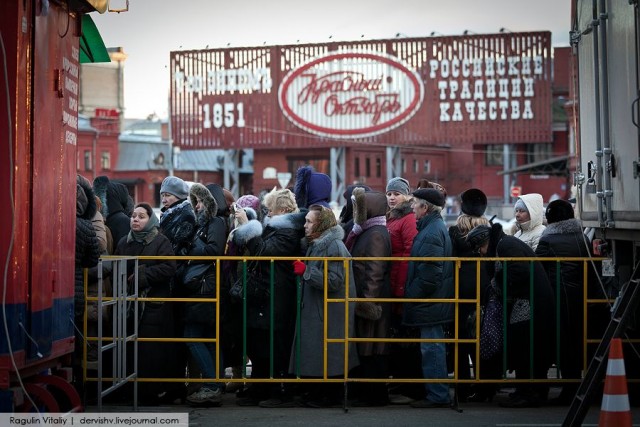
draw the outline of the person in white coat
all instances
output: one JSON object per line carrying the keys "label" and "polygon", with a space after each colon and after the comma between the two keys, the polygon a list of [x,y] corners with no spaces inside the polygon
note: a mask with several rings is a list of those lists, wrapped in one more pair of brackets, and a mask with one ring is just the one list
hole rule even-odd
{"label": "person in white coat", "polygon": [[537,193],[530,193],[519,197],[514,207],[515,211],[516,227],[515,237],[523,241],[535,251],[541,236],[546,227],[543,224],[544,208],[543,199],[541,195]]}

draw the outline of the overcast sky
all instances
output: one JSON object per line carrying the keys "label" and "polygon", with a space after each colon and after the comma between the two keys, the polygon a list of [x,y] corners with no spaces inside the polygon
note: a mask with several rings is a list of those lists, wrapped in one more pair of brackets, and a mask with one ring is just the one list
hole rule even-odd
{"label": "overcast sky", "polygon": [[[428,36],[433,32],[444,35],[460,35],[466,30],[475,33],[497,33],[502,28],[515,32],[524,31],[552,31],[552,46],[569,46],[570,0],[323,0],[319,1],[297,0],[247,0],[231,1],[209,0],[130,0],[129,12],[119,13],[92,14],[107,47],[123,47],[128,56],[124,66],[125,84],[125,118],[144,118],[153,113],[163,118],[167,118],[169,82],[169,52],[175,50],[272,45],[276,44],[307,43],[393,38],[397,36],[421,37]],[[113,8],[124,5],[125,0],[110,0]]]}

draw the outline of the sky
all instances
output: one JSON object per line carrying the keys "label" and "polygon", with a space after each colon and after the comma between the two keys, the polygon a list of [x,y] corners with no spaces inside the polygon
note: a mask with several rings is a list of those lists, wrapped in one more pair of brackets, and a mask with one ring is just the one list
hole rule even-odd
{"label": "sky", "polygon": [[[107,47],[122,47],[128,56],[124,64],[125,118],[145,118],[154,113],[165,120],[168,115],[169,73],[169,52],[178,50],[235,47],[381,39],[400,37],[427,37],[433,32],[437,35],[461,35],[465,31],[481,34],[498,33],[502,27],[507,31],[551,31],[553,47],[569,46],[570,14],[570,0],[323,0],[319,1],[299,0],[244,0],[234,1],[208,0],[129,0],[129,12],[117,13],[91,14]],[[112,8],[124,7],[126,0],[109,0]]]}

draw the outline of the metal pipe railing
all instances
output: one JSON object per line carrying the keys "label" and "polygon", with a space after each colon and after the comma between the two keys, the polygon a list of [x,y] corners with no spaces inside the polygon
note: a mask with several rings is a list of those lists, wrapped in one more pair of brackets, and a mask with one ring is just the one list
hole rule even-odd
{"label": "metal pipe railing", "polygon": [[[349,376],[349,344],[362,342],[412,343],[433,342],[451,344],[456,358],[452,377],[445,379],[446,383],[564,383],[580,381],[575,379],[561,379],[561,374],[560,295],[556,295],[556,355],[557,378],[534,378],[534,338],[535,326],[534,271],[535,261],[556,263],[556,289],[560,288],[560,270],[562,262],[582,262],[584,275],[583,322],[583,367],[585,371],[589,345],[599,343],[599,339],[589,338],[588,327],[589,303],[612,303],[606,299],[590,299],[587,292],[589,262],[600,259],[588,258],[414,258],[405,257],[359,258],[275,257],[191,257],[191,259],[216,261],[216,279],[219,284],[221,280],[220,262],[240,260],[244,285],[242,303],[242,352],[245,363],[247,352],[247,261],[270,261],[270,302],[273,308],[275,292],[275,261],[319,260],[324,262],[324,313],[329,313],[329,304],[344,304],[344,338],[328,338],[328,315],[324,315],[323,336],[323,378],[300,378],[300,337],[302,333],[300,325],[300,307],[304,290],[299,277],[296,281],[297,320],[295,344],[296,348],[295,377],[274,378],[273,367],[274,310],[270,310],[270,378],[249,378],[243,362],[242,378],[223,379],[220,374],[221,352],[218,338],[155,338],[133,337],[133,342],[212,342],[216,344],[216,378],[142,378],[126,375],[126,356],[113,372],[119,374],[113,378],[102,377],[100,369],[96,378],[86,374],[86,342],[85,347],[85,381],[112,382],[116,385],[125,382],[134,382],[134,386],[139,382],[203,382],[218,381],[251,383],[255,382],[310,383],[320,382],[345,383],[353,382],[418,383],[443,382],[443,379],[404,378],[353,378]],[[359,338],[349,336],[349,303],[364,301],[383,303],[399,302],[398,298],[358,298],[349,296],[350,264],[352,260],[364,261],[368,260],[434,262],[444,261],[453,262],[458,266],[464,261],[476,262],[476,297],[471,299],[459,299],[459,275],[456,267],[454,297],[434,299],[400,299],[404,303],[421,302],[454,304],[454,329],[453,338],[433,339],[411,338]],[[529,282],[530,314],[529,361],[530,379],[507,377],[508,359],[507,325],[509,320],[507,310],[503,310],[502,378],[483,378],[479,346],[481,327],[480,269],[483,263],[501,261],[503,270],[502,299],[504,308],[508,303],[507,273],[513,262],[529,262]],[[126,320],[114,318],[113,323],[115,334],[111,337],[102,336],[100,329],[97,337],[86,335],[86,309],[88,303],[95,302],[106,307],[121,307],[113,310],[121,316],[126,312],[126,303],[133,303],[135,312],[139,302],[209,302],[216,305],[216,324],[215,337],[220,337],[220,286],[217,286],[215,298],[141,298],[135,291],[132,295],[117,289],[118,294],[111,296],[85,296],[85,342],[97,341],[101,350],[126,353],[126,344],[130,339],[121,335],[126,333]],[[342,262],[345,273],[345,298],[328,298],[328,270],[330,262]],[[461,343],[475,344],[474,379],[459,379],[457,357]],[[475,338],[460,339],[458,331],[459,327],[458,315],[461,304],[475,304],[476,310]],[[344,345],[344,375],[340,378],[330,378],[327,374],[329,344]],[[126,263],[116,263],[125,258],[109,256],[102,259],[120,267],[113,268],[114,283],[125,282],[121,278],[127,278]],[[136,257],[136,261],[150,259],[169,259],[184,260],[184,257]],[[637,344],[640,340],[632,339],[626,341]],[[633,383],[639,380],[629,379]]]}

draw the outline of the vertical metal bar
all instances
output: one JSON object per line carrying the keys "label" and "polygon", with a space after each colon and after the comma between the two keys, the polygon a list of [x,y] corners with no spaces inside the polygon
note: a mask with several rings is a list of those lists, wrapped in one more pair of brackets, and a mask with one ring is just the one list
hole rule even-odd
{"label": "vertical metal bar", "polygon": [[532,380],[535,376],[533,370],[534,368],[534,314],[533,316],[534,310],[534,261],[530,261],[530,269],[529,292],[530,300],[529,333],[529,345],[530,349],[529,354],[529,361],[530,377]]}
{"label": "vertical metal bar", "polygon": [[[459,337],[459,308],[459,271],[461,263],[459,260],[456,260],[455,265],[455,274],[454,272],[455,287],[454,291],[455,295],[454,312],[455,312],[454,323],[454,340],[455,338],[454,347],[454,380],[458,380],[458,367],[459,345],[458,341]],[[457,388],[457,382],[456,384],[456,390]],[[468,366],[468,360],[467,363]]]}
{"label": "vertical metal bar", "polygon": [[325,257],[323,268],[324,272],[323,283],[324,288],[323,291],[323,314],[324,312],[323,321],[323,378],[327,380],[327,365],[328,353],[327,355],[328,347],[327,341],[328,335],[328,304],[327,300],[328,296],[328,261]]}
{"label": "vertical metal bar", "polygon": [[[218,303],[220,296],[220,263],[218,259],[218,262],[215,262],[216,274],[216,290],[215,315],[216,319],[215,334],[216,339],[215,348],[215,358],[216,374],[216,378],[220,378],[220,347],[219,343],[220,331],[220,304]],[[211,302],[208,303],[211,304]]]}
{"label": "vertical metal bar", "polygon": [[561,338],[561,297],[560,299],[561,294],[560,290],[561,282],[561,265],[558,260],[556,263],[556,364],[557,368],[556,373],[556,378],[560,378],[560,372],[563,367],[561,364],[561,352],[560,348]]}
{"label": "vertical metal bar", "polygon": [[476,312],[475,335],[475,357],[473,365],[474,367],[474,376],[476,380],[480,379],[480,341],[481,313],[480,295],[481,279],[481,261],[478,259],[476,262]]}
{"label": "vertical metal bar", "polygon": [[98,361],[97,372],[98,376],[97,387],[97,394],[99,401],[102,391],[102,379],[103,375],[102,368],[103,356],[102,352],[103,340],[103,325],[102,321],[103,317],[103,301],[102,297],[103,285],[103,262],[102,257],[99,259],[97,272],[98,276],[98,320],[98,335],[97,339],[98,353]]}
{"label": "vertical metal bar", "polygon": [[503,295],[503,334],[503,365],[502,373],[503,379],[505,378],[507,369],[507,346],[508,342],[507,333],[507,321],[508,323],[507,314],[507,261],[503,261],[503,291],[502,295]]}
{"label": "vertical metal bar", "polygon": [[[87,317],[88,315],[88,304],[87,300],[88,294],[88,268],[82,268],[83,279],[84,309],[82,319],[82,337],[83,342],[82,349],[82,373],[83,383],[86,383],[87,379],[87,355],[89,342],[87,337],[88,321]],[[76,329],[78,328],[78,325],[75,325]],[[75,324],[75,318],[74,321]]]}
{"label": "vertical metal bar", "polygon": [[588,296],[588,270],[589,266],[587,260],[584,260],[583,263],[583,325],[583,347],[582,370],[586,375],[587,369],[587,351],[588,345],[587,343],[588,335],[587,331],[588,327],[588,306],[587,302]]}
{"label": "vertical metal bar", "polygon": [[274,315],[275,317],[274,311],[275,307],[274,306],[275,297],[274,299],[274,277],[275,273],[274,268],[274,262],[273,258],[270,262],[270,320],[269,335],[270,333],[269,345],[270,365],[269,370],[270,374],[270,378],[274,378]]}
{"label": "vertical metal bar", "polygon": [[300,338],[301,329],[300,327],[301,323],[302,283],[300,276],[296,276],[297,302],[296,328],[296,357],[295,361],[296,371],[296,377],[300,379],[300,370],[301,348],[301,336]]}
{"label": "vertical metal bar", "polygon": [[246,258],[243,261],[243,282],[242,299],[243,303],[242,308],[242,326],[243,324],[242,332],[242,346],[243,350],[242,367],[242,374],[243,378],[246,378],[246,372],[247,350],[247,297],[246,299],[247,291],[247,271]]}
{"label": "vertical metal bar", "polygon": [[134,375],[135,380],[134,383],[134,411],[135,409],[137,412],[138,404],[138,340],[139,336],[138,331],[139,322],[138,321],[139,311],[138,313],[139,306],[138,295],[139,297],[138,281],[139,261],[136,256],[134,263],[134,302],[134,333],[135,337],[134,342],[134,359],[133,363]]}
{"label": "vertical metal bar", "polygon": [[345,274],[345,302],[344,335],[345,339],[344,344],[344,357],[345,355],[343,374],[344,381],[343,382],[343,410],[347,410],[348,387],[349,355],[349,299],[350,267],[349,269],[350,263],[346,257],[343,261],[343,267]]}

